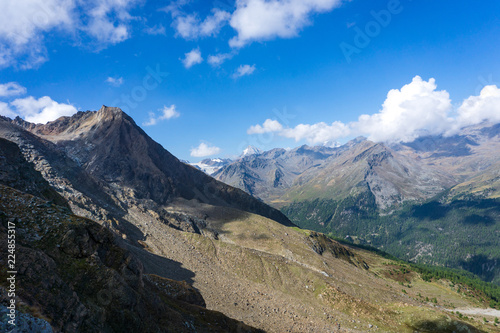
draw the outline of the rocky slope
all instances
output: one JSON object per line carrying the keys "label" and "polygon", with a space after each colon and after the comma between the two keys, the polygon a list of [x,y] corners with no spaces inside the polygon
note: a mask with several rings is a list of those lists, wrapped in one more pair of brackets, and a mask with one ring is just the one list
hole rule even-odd
{"label": "rocky slope", "polygon": [[500,160],[500,124],[484,123],[462,129],[458,134],[450,137],[437,136],[423,137],[409,143],[395,144],[374,143],[362,138],[358,138],[340,147],[332,148],[303,146],[292,150],[276,149],[236,161],[215,173],[214,177],[228,184],[240,188],[274,206],[281,207],[292,202],[315,199],[327,199],[340,200],[368,190],[375,198],[377,206],[381,211],[396,206],[406,201],[421,201],[430,198],[451,187],[463,188],[476,183],[479,189],[492,184],[490,192],[496,192],[497,171]]}
{"label": "rocky slope", "polygon": [[117,108],[103,107],[97,112],[80,112],[71,117],[65,117],[43,125],[36,125],[24,122],[21,118],[3,126],[3,132],[9,132],[8,126],[16,127],[12,131],[22,128],[42,139],[49,141],[53,145],[46,145],[63,154],[93,178],[105,183],[113,196],[132,197],[138,200],[150,200],[160,205],[176,199],[195,200],[219,206],[228,206],[268,217],[286,224],[291,222],[278,211],[236,189],[219,182],[192,167],[185,165],[145,134],[130,117]]}
{"label": "rocky slope", "polygon": [[127,329],[139,332],[190,332],[194,330],[202,332],[230,331],[257,331],[240,322],[230,319],[219,313],[205,309],[205,302],[201,294],[186,283],[145,274],[142,263],[133,255],[124,249],[111,231],[90,220],[73,215],[64,199],[55,192],[44,178],[24,159],[17,145],[5,140],[0,140],[0,255],[1,268],[0,272],[1,308],[0,327],[10,332],[3,307],[9,299],[7,295],[7,227],[15,224],[16,246],[15,250],[16,298],[18,313],[18,327],[27,332],[116,332]]}
{"label": "rocky slope", "polygon": [[[7,219],[16,217],[22,235],[20,259],[27,268],[21,280],[28,281],[23,301],[36,300],[40,306],[22,308],[28,314],[52,320],[51,325],[57,329],[73,323],[117,331],[127,319],[131,327],[146,318],[153,331],[169,320],[180,331],[201,331],[223,327],[232,332],[252,329],[227,317],[269,332],[366,332],[410,332],[438,326],[447,331],[494,331],[495,327],[476,319],[461,320],[457,314],[447,312],[445,308],[486,306],[489,300],[486,294],[471,292],[465,293],[445,280],[424,281],[421,275],[404,264],[333,240],[320,233],[298,229],[279,213],[240,191],[218,182],[189,166],[184,165],[144,134],[129,117],[116,109],[104,108],[97,112],[85,112],[44,125],[33,125],[19,120],[0,119],[0,136],[16,144],[24,157],[70,205],[73,212],[90,219],[76,217],[66,209],[48,205],[8,187],[1,201]],[[46,276],[60,282],[53,291],[55,298],[49,293],[36,294],[35,281],[27,277],[32,266],[38,269],[30,277]],[[40,254],[42,264],[46,254],[58,269],[50,274],[33,262],[30,250]],[[185,301],[202,304],[200,294],[207,309],[186,305]],[[77,311],[81,303],[87,310],[87,318]],[[313,150],[311,158],[302,161],[307,164],[319,157]],[[159,312],[169,315],[154,320]],[[437,300],[439,307],[425,298]],[[106,281],[114,281],[110,288]]]}
{"label": "rocky slope", "polygon": [[455,176],[458,183],[474,177],[479,173],[487,169],[492,165],[500,161],[500,156],[498,153],[500,150],[500,124],[495,124],[484,122],[480,124],[463,128],[460,132],[451,137],[435,136],[422,137],[410,143],[394,145],[391,147],[400,153],[419,160],[427,165],[435,167]]}
{"label": "rocky slope", "polygon": [[275,149],[249,159],[243,159],[223,168],[213,176],[259,197],[268,203],[279,208],[299,226],[333,234],[340,237],[376,246],[408,260],[466,269],[479,275],[486,280],[500,283],[500,242],[497,234],[500,221],[499,208],[500,124],[484,123],[462,129],[458,134],[450,137],[436,136],[420,138],[413,142],[402,144],[375,143],[359,138],[339,147],[327,150],[321,147],[303,147],[289,151]]}
{"label": "rocky slope", "polygon": [[361,138],[337,148],[315,147],[304,146],[288,151],[277,149],[249,158],[243,159],[221,169],[214,177],[229,184],[240,188],[278,207],[294,202],[319,198],[341,200],[351,196],[357,196],[363,192],[370,192],[375,198],[378,207],[383,210],[407,201],[421,200],[434,196],[456,182],[452,176],[435,168],[430,167],[397,152],[383,144],[377,144]]}
{"label": "rocky slope", "polygon": [[247,155],[242,158],[221,169],[212,176],[226,183],[244,190],[249,193],[269,203],[279,202],[281,197],[292,187],[297,177],[305,171],[311,168],[318,167],[329,157],[336,154],[336,150],[324,147],[310,147],[304,146],[288,151],[284,149],[274,149],[263,153]]}
{"label": "rocky slope", "polygon": [[[16,262],[17,278],[16,298],[18,309],[49,322],[53,332],[118,332],[126,330],[137,332],[191,332],[195,330],[200,332],[257,331],[239,322],[228,318],[221,314],[203,308],[204,302],[200,294],[179,282],[160,278],[154,280],[144,274],[143,265],[137,258],[118,246],[111,232],[92,221],[72,215],[63,207],[52,205],[41,199],[0,184],[1,203],[0,250],[2,266],[0,273],[2,294],[0,302],[8,301],[6,290],[7,221],[16,225]],[[38,332],[37,328],[31,328],[28,332]],[[187,298],[190,292],[196,295]]]}
{"label": "rocky slope", "polygon": [[58,205],[70,208],[65,199],[54,190],[41,175],[41,174],[34,169],[32,165],[27,164],[17,145],[4,139],[0,139],[0,183],[16,189],[53,202]]}
{"label": "rocky slope", "polygon": [[496,162],[484,170],[479,172],[478,174],[471,178],[454,186],[448,194],[448,200],[453,200],[471,198],[475,198],[496,199],[500,198],[500,162]]}

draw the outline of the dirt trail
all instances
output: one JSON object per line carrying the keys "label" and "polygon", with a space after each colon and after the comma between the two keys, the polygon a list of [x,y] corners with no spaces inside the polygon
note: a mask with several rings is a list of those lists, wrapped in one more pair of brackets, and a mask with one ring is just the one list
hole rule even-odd
{"label": "dirt trail", "polygon": [[500,318],[500,310],[498,310],[490,308],[458,308],[453,310],[447,309],[447,311],[455,312],[457,311],[463,314],[468,315],[476,315],[487,316],[496,317]]}

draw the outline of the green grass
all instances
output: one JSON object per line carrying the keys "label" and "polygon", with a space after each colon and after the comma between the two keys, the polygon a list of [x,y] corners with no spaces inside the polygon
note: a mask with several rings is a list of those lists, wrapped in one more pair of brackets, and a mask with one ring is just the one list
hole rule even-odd
{"label": "green grass", "polygon": [[317,200],[297,202],[283,208],[282,211],[299,227],[322,232],[340,240],[349,235],[360,245],[369,245],[393,256],[418,263],[465,269],[479,276],[484,280],[500,285],[500,265],[494,264],[500,261],[500,199],[478,199],[470,198],[449,203],[442,203],[436,198],[425,203],[415,204],[408,203],[392,214],[381,216],[378,211],[373,197],[366,193],[340,201],[315,199]]}

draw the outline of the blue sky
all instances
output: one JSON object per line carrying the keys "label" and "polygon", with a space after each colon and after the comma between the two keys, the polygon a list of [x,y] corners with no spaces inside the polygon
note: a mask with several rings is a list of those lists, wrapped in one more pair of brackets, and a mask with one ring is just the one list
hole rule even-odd
{"label": "blue sky", "polygon": [[382,1],[299,0],[177,1],[118,0],[97,1],[63,0],[19,0],[14,4],[0,2],[0,69],[0,114],[12,117],[18,114],[29,121],[43,122],[81,110],[96,110],[105,105],[121,107],[152,137],[179,158],[194,161],[210,155],[224,157],[237,155],[249,144],[265,149],[342,142],[362,134],[375,141],[409,141],[423,134],[453,134],[458,128],[485,120],[500,123],[500,1],[482,1],[388,0]]}

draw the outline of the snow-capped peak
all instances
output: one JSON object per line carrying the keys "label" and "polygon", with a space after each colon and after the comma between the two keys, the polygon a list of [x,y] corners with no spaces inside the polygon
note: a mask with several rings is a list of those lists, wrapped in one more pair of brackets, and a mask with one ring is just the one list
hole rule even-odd
{"label": "snow-capped peak", "polygon": [[248,147],[243,150],[243,152],[241,156],[242,157],[253,155],[257,155],[262,153],[262,150],[253,146],[249,145]]}
{"label": "snow-capped peak", "polygon": [[202,171],[210,175],[212,175],[220,169],[225,166],[231,163],[232,161],[231,159],[211,158],[209,158],[197,163],[189,163],[189,164]]}
{"label": "snow-capped peak", "polygon": [[335,141],[326,141],[321,145],[328,148],[336,148],[341,146],[341,144],[339,142]]}

